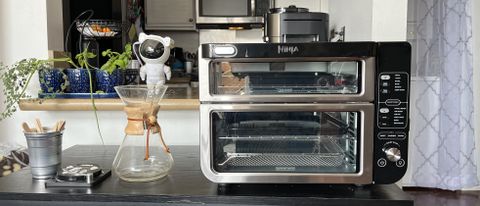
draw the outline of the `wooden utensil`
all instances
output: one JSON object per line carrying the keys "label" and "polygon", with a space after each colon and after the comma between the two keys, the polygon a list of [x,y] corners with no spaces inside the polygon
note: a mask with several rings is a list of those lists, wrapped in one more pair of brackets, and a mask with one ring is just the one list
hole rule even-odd
{"label": "wooden utensil", "polygon": [[32,132],[32,129],[28,126],[29,125],[25,122],[22,123],[22,127],[24,131],[25,132]]}
{"label": "wooden utensil", "polygon": [[64,130],[65,125],[66,121],[65,120],[61,120],[61,122],[60,120],[57,126],[57,130],[55,131],[60,131]]}
{"label": "wooden utensil", "polygon": [[40,119],[36,118],[35,120],[37,132],[41,133],[45,133],[44,132]]}
{"label": "wooden utensil", "polygon": [[61,120],[60,120],[58,121],[57,121],[53,128],[55,132],[56,130],[58,132],[60,128]]}

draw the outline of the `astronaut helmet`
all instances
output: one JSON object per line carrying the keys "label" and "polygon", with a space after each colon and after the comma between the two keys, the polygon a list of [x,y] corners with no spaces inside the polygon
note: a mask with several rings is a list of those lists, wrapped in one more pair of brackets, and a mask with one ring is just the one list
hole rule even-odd
{"label": "astronaut helmet", "polygon": [[148,35],[144,33],[140,33],[139,38],[140,47],[139,48],[139,52],[140,56],[145,63],[158,64],[163,64],[169,59],[170,53],[171,48],[173,48],[174,42],[170,37],[163,37],[156,35]]}

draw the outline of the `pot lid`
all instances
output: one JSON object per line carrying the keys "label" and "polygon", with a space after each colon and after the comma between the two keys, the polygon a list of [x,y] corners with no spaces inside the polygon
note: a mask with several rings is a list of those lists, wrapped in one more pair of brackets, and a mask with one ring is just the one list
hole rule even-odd
{"label": "pot lid", "polygon": [[272,13],[303,13],[308,12],[310,11],[306,8],[301,8],[297,7],[294,5],[290,5],[289,7],[277,8],[273,8],[269,10],[271,14]]}

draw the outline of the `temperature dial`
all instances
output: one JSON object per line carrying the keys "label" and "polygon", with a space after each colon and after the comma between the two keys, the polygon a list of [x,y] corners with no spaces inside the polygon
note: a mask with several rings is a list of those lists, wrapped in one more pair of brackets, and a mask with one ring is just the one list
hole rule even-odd
{"label": "temperature dial", "polygon": [[396,147],[385,147],[383,150],[385,153],[388,160],[392,162],[396,162],[401,159],[401,150]]}

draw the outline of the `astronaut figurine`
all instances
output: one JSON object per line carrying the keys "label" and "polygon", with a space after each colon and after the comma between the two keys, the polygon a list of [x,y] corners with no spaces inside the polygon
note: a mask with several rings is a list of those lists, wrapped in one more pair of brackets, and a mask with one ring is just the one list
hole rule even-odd
{"label": "astronaut figurine", "polygon": [[[165,65],[165,63],[169,58],[170,54],[170,50],[173,46],[174,42],[171,38],[167,37],[164,38],[160,36],[154,35],[147,35],[144,33],[140,33],[139,37],[139,41],[134,43],[134,49],[136,44],[140,44],[139,52],[141,59],[146,63],[140,67],[140,78],[144,81],[146,80],[147,85],[165,85],[166,80],[170,80],[171,76],[171,70],[169,66]],[[135,54],[138,58],[137,52],[133,49]]]}

